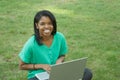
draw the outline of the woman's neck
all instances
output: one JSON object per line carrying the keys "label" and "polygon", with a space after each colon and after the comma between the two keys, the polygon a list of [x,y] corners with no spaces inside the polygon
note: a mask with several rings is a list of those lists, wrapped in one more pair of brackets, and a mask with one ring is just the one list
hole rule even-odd
{"label": "woman's neck", "polygon": [[51,46],[53,39],[53,35],[52,35],[49,37],[42,38],[42,43],[49,47]]}
{"label": "woman's neck", "polygon": [[42,41],[48,41],[52,39],[53,39],[53,35],[48,36],[50,37],[42,37]]}

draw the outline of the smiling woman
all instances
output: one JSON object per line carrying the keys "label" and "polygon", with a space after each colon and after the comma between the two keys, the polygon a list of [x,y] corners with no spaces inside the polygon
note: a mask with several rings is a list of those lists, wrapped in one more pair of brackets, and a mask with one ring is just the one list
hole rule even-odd
{"label": "smiling woman", "polygon": [[35,74],[40,73],[45,71],[49,72],[51,69],[50,65],[57,64],[58,64],[64,61],[65,56],[68,50],[67,44],[64,35],[56,30],[57,29],[56,20],[54,16],[51,12],[46,10],[41,10],[43,11],[40,11],[35,15],[34,20],[34,32],[35,34],[27,41],[19,55],[20,59],[20,61],[19,65],[20,69],[24,70],[28,70],[29,71],[28,75],[28,79],[31,80],[32,80],[36,79]]}

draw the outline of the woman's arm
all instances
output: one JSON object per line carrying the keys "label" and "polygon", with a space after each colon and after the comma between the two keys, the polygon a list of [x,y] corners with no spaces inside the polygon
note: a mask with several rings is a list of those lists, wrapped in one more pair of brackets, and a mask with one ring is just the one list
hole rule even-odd
{"label": "woman's arm", "polygon": [[24,62],[20,60],[19,65],[19,69],[24,70],[30,70],[34,69],[34,64],[30,64],[24,63]]}
{"label": "woman's arm", "polygon": [[56,64],[60,64],[60,63],[64,62],[65,56],[66,55],[61,55],[56,62]]}
{"label": "woman's arm", "polygon": [[50,65],[46,64],[30,64],[24,63],[21,59],[19,63],[19,68],[22,70],[30,70],[43,69],[47,71],[48,73],[51,69]]}

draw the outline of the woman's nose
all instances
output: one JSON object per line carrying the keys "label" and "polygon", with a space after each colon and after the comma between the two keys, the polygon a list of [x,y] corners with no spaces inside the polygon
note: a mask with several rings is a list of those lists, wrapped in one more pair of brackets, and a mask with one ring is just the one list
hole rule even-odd
{"label": "woman's nose", "polygon": [[46,23],[45,28],[48,28],[50,26],[47,24]]}

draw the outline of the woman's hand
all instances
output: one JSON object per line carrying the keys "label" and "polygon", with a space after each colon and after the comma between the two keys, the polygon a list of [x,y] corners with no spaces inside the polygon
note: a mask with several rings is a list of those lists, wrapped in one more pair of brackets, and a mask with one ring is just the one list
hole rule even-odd
{"label": "woman's hand", "polygon": [[43,69],[49,73],[50,73],[51,67],[50,65],[46,64],[36,64],[35,67],[37,69]]}
{"label": "woman's hand", "polygon": [[62,63],[62,60],[58,59],[56,62],[56,64],[58,64]]}
{"label": "woman's hand", "polygon": [[60,64],[60,63],[64,62],[65,56],[65,55],[61,56],[60,56],[56,62],[56,64]]}

